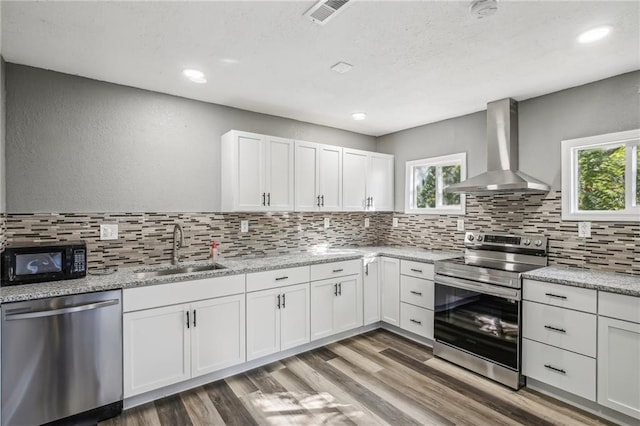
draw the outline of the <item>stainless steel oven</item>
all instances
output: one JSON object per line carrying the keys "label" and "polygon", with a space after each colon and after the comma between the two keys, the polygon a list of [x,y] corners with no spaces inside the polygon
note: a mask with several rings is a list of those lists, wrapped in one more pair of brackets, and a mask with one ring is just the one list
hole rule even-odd
{"label": "stainless steel oven", "polygon": [[434,354],[472,370],[515,389],[523,386],[523,378],[520,373],[521,345],[521,273],[546,265],[546,239],[539,237],[476,233],[468,232],[465,238],[465,257],[436,262],[434,329]]}

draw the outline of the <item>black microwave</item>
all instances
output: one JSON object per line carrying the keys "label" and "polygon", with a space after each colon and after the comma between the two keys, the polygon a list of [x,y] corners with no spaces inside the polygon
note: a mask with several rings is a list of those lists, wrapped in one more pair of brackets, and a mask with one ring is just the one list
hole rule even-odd
{"label": "black microwave", "polygon": [[86,276],[87,264],[87,255],[86,242],[62,242],[56,243],[44,242],[42,243],[29,243],[10,245],[6,247],[1,257],[1,285],[6,286],[80,278]]}

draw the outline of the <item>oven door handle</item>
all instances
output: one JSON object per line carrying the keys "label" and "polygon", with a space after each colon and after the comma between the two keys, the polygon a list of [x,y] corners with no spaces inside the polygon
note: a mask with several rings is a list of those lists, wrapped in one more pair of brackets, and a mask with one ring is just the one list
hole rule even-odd
{"label": "oven door handle", "polygon": [[489,284],[458,278],[441,275],[435,275],[435,283],[438,284],[457,288],[494,296],[512,300],[520,300],[520,290],[495,286]]}

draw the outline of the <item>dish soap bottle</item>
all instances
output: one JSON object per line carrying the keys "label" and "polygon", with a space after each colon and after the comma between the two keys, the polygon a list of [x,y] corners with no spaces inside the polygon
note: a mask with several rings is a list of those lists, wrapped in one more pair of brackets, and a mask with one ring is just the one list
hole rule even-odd
{"label": "dish soap bottle", "polygon": [[217,262],[219,258],[219,251],[218,247],[219,245],[214,239],[211,244],[210,258],[212,262]]}

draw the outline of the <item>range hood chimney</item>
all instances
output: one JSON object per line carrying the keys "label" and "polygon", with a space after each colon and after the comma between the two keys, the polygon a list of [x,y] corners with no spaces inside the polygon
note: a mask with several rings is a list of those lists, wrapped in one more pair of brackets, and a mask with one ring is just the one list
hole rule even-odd
{"label": "range hood chimney", "polygon": [[518,170],[518,104],[514,99],[507,98],[488,103],[487,108],[487,172],[468,179],[462,182],[445,187],[444,191],[450,193],[487,194],[498,193],[544,193],[550,190],[549,186],[523,173]]}

